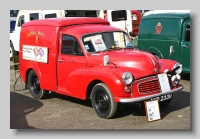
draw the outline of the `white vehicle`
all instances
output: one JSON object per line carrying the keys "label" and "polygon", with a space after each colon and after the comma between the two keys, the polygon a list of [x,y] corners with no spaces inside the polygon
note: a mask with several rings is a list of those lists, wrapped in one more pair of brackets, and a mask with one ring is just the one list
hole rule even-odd
{"label": "white vehicle", "polygon": [[124,30],[128,33],[128,32],[132,31],[132,15],[131,10],[107,10],[108,21],[109,21],[111,26],[114,26]]}
{"label": "white vehicle", "polygon": [[[21,26],[26,22],[28,22],[32,20],[50,18],[54,18],[73,17],[98,17],[104,19],[104,10],[20,10],[18,13],[16,20],[15,30],[11,32],[10,33],[10,60],[12,57],[13,53],[15,53],[17,54],[19,50],[19,45]],[[107,10],[108,18],[109,23],[114,26],[122,29],[127,31],[127,32],[132,30],[132,26],[131,11],[129,10]]]}

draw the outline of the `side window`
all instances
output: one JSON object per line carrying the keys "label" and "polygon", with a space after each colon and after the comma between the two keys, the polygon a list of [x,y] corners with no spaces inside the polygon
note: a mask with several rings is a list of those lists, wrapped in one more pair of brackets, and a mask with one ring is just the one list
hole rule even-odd
{"label": "side window", "polygon": [[25,23],[24,20],[24,15],[23,15],[19,17],[18,20],[17,26],[20,27]]}
{"label": "side window", "polygon": [[80,46],[76,38],[72,36],[64,35],[62,37],[62,43],[61,54],[74,55],[84,56],[83,55],[83,54]]}
{"label": "side window", "polygon": [[185,32],[185,36],[184,40],[186,41],[190,41],[190,26],[188,25],[187,24]]}
{"label": "side window", "polygon": [[30,13],[30,21],[33,20],[39,19],[39,13]]}
{"label": "side window", "polygon": [[46,13],[45,18],[56,18],[57,17],[56,13],[51,13],[53,14],[47,14]]}
{"label": "side window", "polygon": [[68,11],[67,13],[65,10],[65,17],[77,17],[77,12],[72,12]]}
{"label": "side window", "polygon": [[112,21],[120,21],[127,20],[127,15],[126,10],[121,10],[119,11],[113,11],[111,12],[112,16]]}
{"label": "side window", "polygon": [[87,11],[86,13],[85,11],[85,16],[88,17],[97,17],[97,15],[96,11]]}

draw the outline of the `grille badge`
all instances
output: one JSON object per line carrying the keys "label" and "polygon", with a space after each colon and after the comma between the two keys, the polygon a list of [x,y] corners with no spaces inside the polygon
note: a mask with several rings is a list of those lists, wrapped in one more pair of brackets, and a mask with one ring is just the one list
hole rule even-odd
{"label": "grille badge", "polygon": [[156,68],[155,67],[154,72],[158,72],[158,69]]}

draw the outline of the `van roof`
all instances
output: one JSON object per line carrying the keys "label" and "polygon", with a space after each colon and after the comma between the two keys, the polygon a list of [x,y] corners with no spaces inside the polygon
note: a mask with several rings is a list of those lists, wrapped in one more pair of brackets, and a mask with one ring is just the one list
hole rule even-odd
{"label": "van roof", "polygon": [[33,20],[29,22],[25,22],[27,23],[23,24],[23,26],[58,26],[56,27],[61,26],[66,26],[82,24],[99,24],[110,25],[110,24],[107,20],[94,17],[64,17],[62,18],[51,18],[45,19]]}
{"label": "van roof", "polygon": [[177,12],[170,11],[166,12],[157,12],[153,13],[152,11],[152,13],[148,13],[142,17],[143,19],[154,18],[190,18],[190,12]]}

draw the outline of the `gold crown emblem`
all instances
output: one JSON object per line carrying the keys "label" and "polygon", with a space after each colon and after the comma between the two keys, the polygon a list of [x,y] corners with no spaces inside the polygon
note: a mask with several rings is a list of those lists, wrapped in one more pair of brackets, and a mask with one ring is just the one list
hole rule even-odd
{"label": "gold crown emblem", "polygon": [[161,26],[161,23],[159,22],[158,21],[157,26]]}

